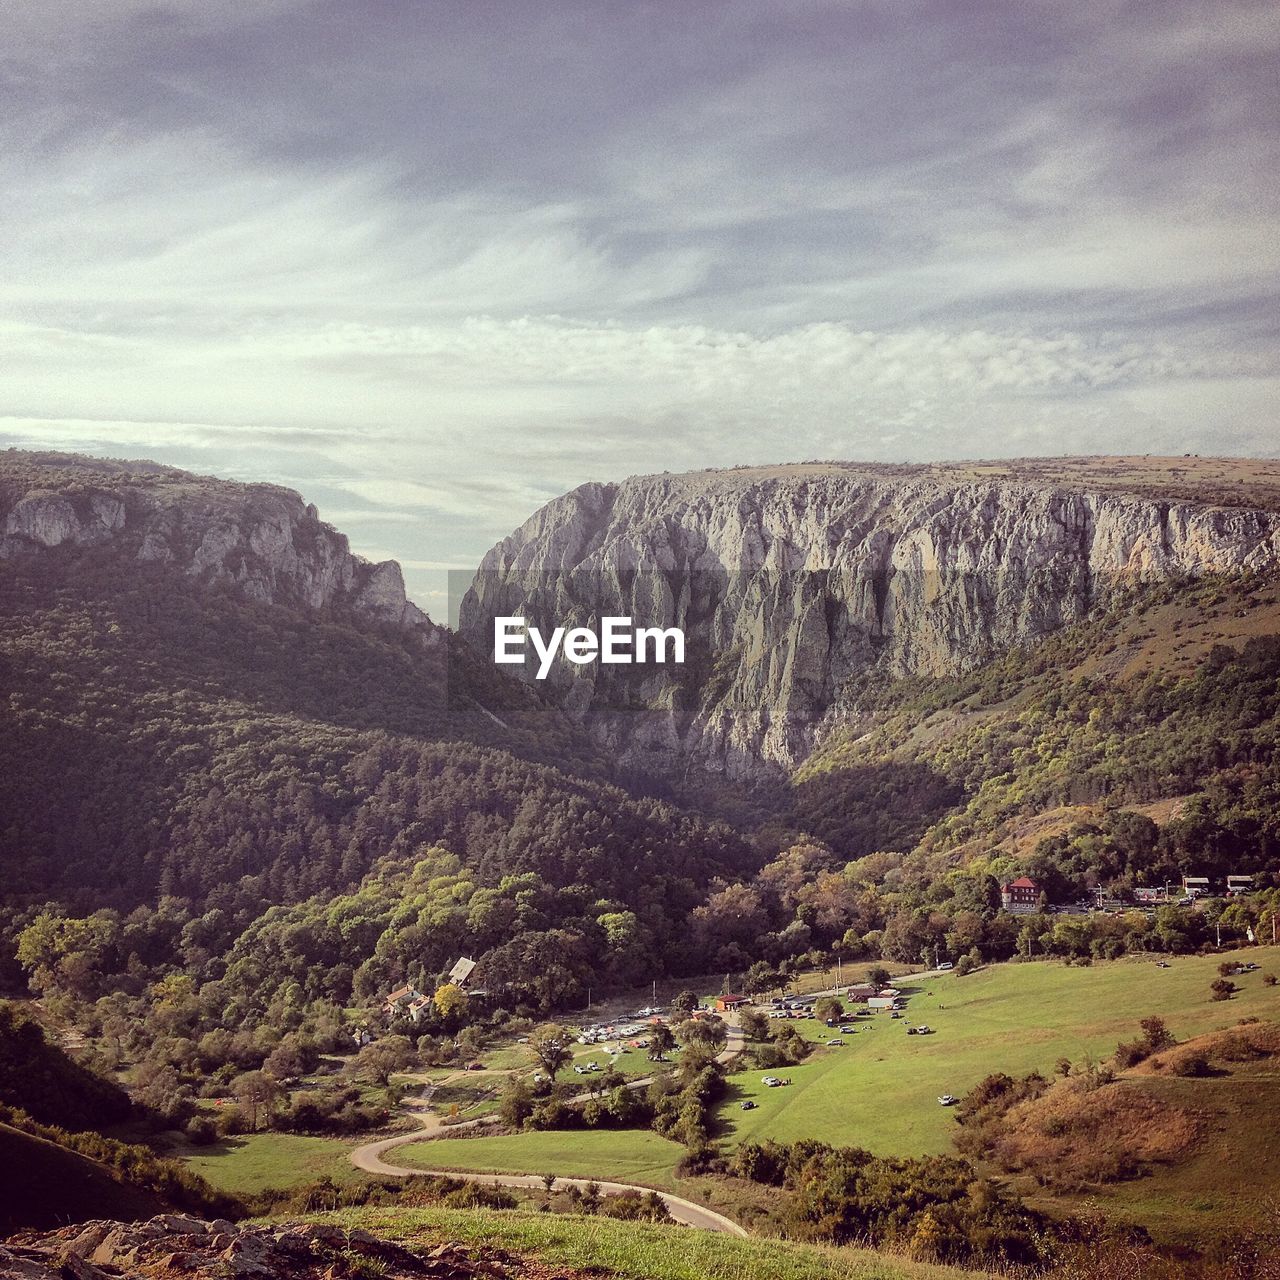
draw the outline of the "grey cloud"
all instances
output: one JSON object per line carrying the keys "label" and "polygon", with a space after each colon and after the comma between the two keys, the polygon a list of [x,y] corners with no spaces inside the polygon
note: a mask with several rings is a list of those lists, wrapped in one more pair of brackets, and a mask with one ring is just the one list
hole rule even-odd
{"label": "grey cloud", "polygon": [[0,0],[7,41],[0,55],[0,343],[0,438],[134,453],[303,487],[346,515],[360,540],[424,565],[471,559],[545,497],[581,480],[649,469],[840,454],[895,458],[1089,449],[1272,450],[1277,386],[1280,10],[1260,0],[1081,0],[860,0],[550,0],[546,3],[426,0],[125,0],[37,5]]}

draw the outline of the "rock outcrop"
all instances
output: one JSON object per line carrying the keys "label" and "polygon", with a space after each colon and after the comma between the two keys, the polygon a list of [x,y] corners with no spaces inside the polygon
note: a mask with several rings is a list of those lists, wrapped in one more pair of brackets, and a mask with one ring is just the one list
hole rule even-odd
{"label": "rock outcrop", "polygon": [[461,610],[461,629],[475,647],[491,652],[493,616],[521,614],[544,631],[556,625],[590,625],[607,615],[632,616],[638,624],[682,627],[690,644],[685,668],[558,664],[550,678],[563,704],[616,759],[649,772],[671,774],[691,767],[743,777],[795,765],[846,710],[850,682],[869,673],[944,677],[967,671],[1001,650],[1033,643],[1055,629],[1084,619],[1117,589],[1138,579],[1268,568],[1280,560],[1280,514],[1219,506],[1056,484],[954,479],[927,469],[811,465],[631,478],[620,484],[587,484],[549,503],[488,553]]}
{"label": "rock outcrop", "polygon": [[333,1280],[374,1275],[392,1280],[537,1280],[554,1275],[569,1280],[576,1273],[550,1268],[494,1248],[445,1243],[410,1249],[362,1230],[323,1223],[283,1223],[266,1226],[237,1225],[227,1221],[206,1222],[180,1214],[166,1214],[141,1223],[94,1221],[67,1227],[52,1233],[23,1233],[0,1245],[0,1280],[117,1280],[121,1276],[205,1280]]}
{"label": "rock outcrop", "polygon": [[364,618],[413,630],[429,641],[438,633],[426,615],[407,599],[400,567],[393,561],[372,564],[351,552],[346,537],[319,519],[316,509],[291,490],[264,484],[235,484],[146,463],[113,463],[73,456],[11,453],[0,454],[0,560],[34,556],[65,548],[105,548],[134,562],[163,564],[203,583],[226,582],[247,599],[313,609],[345,609]]}

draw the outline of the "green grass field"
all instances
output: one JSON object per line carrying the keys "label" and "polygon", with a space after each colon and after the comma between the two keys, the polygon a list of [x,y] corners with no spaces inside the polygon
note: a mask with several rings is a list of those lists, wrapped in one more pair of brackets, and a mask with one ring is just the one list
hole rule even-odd
{"label": "green grass field", "polygon": [[[1172,958],[1166,971],[1149,960],[1129,959],[1079,969],[1048,963],[994,966],[962,978],[944,974],[917,985],[902,1021],[875,1014],[842,1048],[816,1050],[809,1061],[776,1074],[791,1077],[791,1087],[770,1089],[760,1083],[761,1071],[731,1076],[734,1095],[721,1109],[722,1136],[730,1145],[745,1139],[819,1137],[834,1144],[862,1146],[879,1154],[909,1155],[950,1150],[953,1119],[935,1100],[942,1093],[962,1094],[990,1072],[1051,1071],[1059,1058],[1106,1057],[1121,1039],[1133,1039],[1139,1019],[1153,1013],[1164,1017],[1178,1039],[1230,1024],[1247,1015],[1280,1018],[1280,988],[1263,988],[1260,971],[1235,979],[1244,990],[1228,1003],[1213,1003],[1208,996],[1221,956]],[[1270,970],[1280,970],[1280,948],[1253,948],[1237,954]],[[937,1033],[922,1037],[906,1035],[906,1022],[927,1022]],[[829,1035],[828,1028],[797,1022],[809,1036]],[[758,1110],[742,1112],[737,1103],[748,1096],[758,1102]]]}
{"label": "green grass field", "polygon": [[183,1157],[188,1166],[214,1186],[229,1192],[250,1194],[270,1188],[288,1188],[327,1177],[337,1182],[350,1181],[363,1176],[351,1165],[349,1157],[354,1143],[336,1139],[272,1133],[260,1133],[223,1139],[211,1147],[193,1148]]}
{"label": "green grass field", "polygon": [[514,1210],[497,1212],[421,1209],[364,1208],[323,1215],[315,1219],[363,1229],[417,1246],[453,1241],[494,1246],[536,1256],[556,1266],[600,1270],[621,1280],[982,1280],[988,1273],[929,1265],[858,1249],[830,1249],[771,1240],[748,1240],[682,1228],[615,1221],[606,1218]]}
{"label": "green grass field", "polygon": [[411,1167],[489,1172],[553,1173],[571,1177],[606,1177],[612,1179],[670,1188],[674,1182],[673,1170],[684,1148],[647,1130],[537,1132],[496,1137],[442,1139],[409,1145],[396,1149],[395,1161]]}
{"label": "green grass field", "polygon": [[[1280,988],[1263,988],[1261,972],[1280,969],[1279,948],[1253,948],[1237,954],[1262,965],[1262,970],[1236,979],[1242,990],[1231,1002],[1213,1003],[1208,994],[1222,956],[1172,958],[1170,969],[1158,969],[1151,959],[1129,959],[1079,968],[1050,963],[996,965],[963,978],[945,974],[917,984],[905,1018],[897,1022],[882,1013],[863,1020],[843,1048],[818,1047],[806,1063],[773,1073],[791,1078],[790,1087],[770,1089],[761,1084],[762,1071],[740,1072],[730,1077],[731,1097],[720,1107],[720,1135],[728,1148],[745,1139],[818,1137],[837,1145],[859,1145],[881,1154],[911,1155],[950,1150],[954,1119],[936,1100],[941,1093],[961,1094],[990,1072],[1052,1071],[1058,1058],[1106,1057],[1120,1040],[1134,1038],[1141,1017],[1161,1014],[1179,1039],[1233,1023],[1243,1016],[1280,1017]],[[405,1164],[490,1171],[543,1172],[671,1185],[680,1149],[648,1132],[577,1132],[573,1130],[418,1144],[401,1150]],[[835,1033],[813,1021],[793,1022],[808,1038],[825,1040]],[[927,1022],[936,1032],[928,1037],[906,1036],[907,1022]],[[752,1097],[758,1109],[743,1112],[738,1103]]]}

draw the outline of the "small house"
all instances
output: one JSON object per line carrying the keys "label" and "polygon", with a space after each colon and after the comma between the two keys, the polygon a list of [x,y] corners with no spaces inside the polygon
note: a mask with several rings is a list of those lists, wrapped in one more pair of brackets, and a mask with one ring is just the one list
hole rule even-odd
{"label": "small house", "polygon": [[750,1003],[749,999],[744,995],[727,994],[716,997],[714,1007],[717,1012],[727,1012],[737,1009]]}
{"label": "small house", "polygon": [[410,985],[393,990],[387,997],[382,1006],[382,1012],[389,1017],[395,1017],[407,1012],[408,1008],[414,1001],[422,998],[422,994]]}
{"label": "small house", "polygon": [[1183,875],[1183,887],[1184,895],[1192,898],[1196,897],[1207,896],[1211,895],[1211,883],[1209,877],[1196,875]]}
{"label": "small house", "polygon": [[1001,903],[1004,910],[1012,914],[1032,914],[1038,909],[1040,890],[1036,883],[1028,877],[1023,876],[1001,886]]}
{"label": "small house", "polygon": [[847,990],[846,995],[847,999],[854,1003],[865,1003],[878,994],[878,989],[872,984],[851,985]]}

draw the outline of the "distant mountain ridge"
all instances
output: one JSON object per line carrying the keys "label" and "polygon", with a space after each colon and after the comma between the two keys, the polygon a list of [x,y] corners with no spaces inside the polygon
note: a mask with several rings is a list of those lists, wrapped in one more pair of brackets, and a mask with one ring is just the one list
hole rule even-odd
{"label": "distant mountain ridge", "polygon": [[105,547],[140,564],[165,564],[203,582],[226,582],[247,600],[320,609],[342,608],[357,616],[393,624],[419,634],[428,643],[439,639],[439,629],[406,597],[402,572],[395,560],[374,564],[350,552],[347,537],[319,519],[317,510],[288,488],[263,484],[238,484],[145,462],[117,462],[69,455],[10,451],[0,454],[0,559],[15,559],[62,547]]}
{"label": "distant mountain ridge", "polygon": [[[620,760],[647,772],[671,776],[691,768],[741,777],[794,768],[850,709],[860,679],[956,676],[1013,647],[1026,646],[1088,617],[1117,591],[1144,580],[1267,570],[1280,562],[1280,464],[1201,459],[1086,459],[916,466],[826,463],[633,477],[619,484],[587,484],[549,503],[488,553],[461,608],[461,632],[480,649],[490,647],[494,615],[523,613],[537,626],[584,624],[609,613],[642,616],[648,625],[681,626],[705,656],[693,669],[651,668],[647,679],[622,685],[615,668],[561,666],[553,676],[563,706]],[[1246,496],[1265,506],[1237,505]]]}

